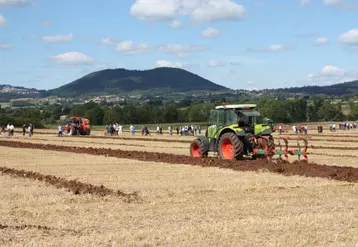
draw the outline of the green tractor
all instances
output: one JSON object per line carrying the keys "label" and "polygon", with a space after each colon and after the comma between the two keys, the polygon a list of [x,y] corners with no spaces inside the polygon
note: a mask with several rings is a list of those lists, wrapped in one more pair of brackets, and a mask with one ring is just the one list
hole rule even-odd
{"label": "green tractor", "polygon": [[268,118],[263,119],[260,117],[260,113],[255,110],[256,105],[252,104],[246,104],[244,105],[227,105],[217,106],[215,109],[211,110],[205,135],[196,137],[191,143],[190,148],[190,153],[192,157],[207,157],[209,152],[218,153],[219,158],[225,160],[232,160],[241,159],[245,156],[249,156],[253,158],[270,157],[275,154],[275,146],[273,138],[271,134],[274,132],[273,122]]}

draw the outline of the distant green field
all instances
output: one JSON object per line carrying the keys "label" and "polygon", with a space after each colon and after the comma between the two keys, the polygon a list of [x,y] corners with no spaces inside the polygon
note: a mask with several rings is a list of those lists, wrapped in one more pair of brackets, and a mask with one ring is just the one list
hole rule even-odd
{"label": "distant green field", "polygon": [[10,107],[11,106],[10,102],[0,102],[1,109],[2,108]]}

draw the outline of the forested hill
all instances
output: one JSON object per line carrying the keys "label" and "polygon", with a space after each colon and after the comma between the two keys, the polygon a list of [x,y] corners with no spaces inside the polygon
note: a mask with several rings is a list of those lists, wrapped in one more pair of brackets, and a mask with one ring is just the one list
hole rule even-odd
{"label": "forested hill", "polygon": [[348,82],[331,85],[325,86],[313,86],[295,87],[289,88],[269,89],[265,90],[265,92],[276,93],[287,93],[302,94],[313,95],[322,94],[327,95],[338,96],[354,94],[358,94],[358,80]]}
{"label": "forested hill", "polygon": [[100,94],[109,93],[113,94],[123,92],[130,92],[138,90],[152,90],[154,94],[156,90],[165,90],[167,89],[185,92],[203,90],[223,90],[228,89],[223,86],[214,83],[197,75],[185,70],[176,68],[155,68],[157,69],[145,70],[107,69],[91,73],[72,82],[47,92],[49,95],[64,96],[76,96],[90,94]]}

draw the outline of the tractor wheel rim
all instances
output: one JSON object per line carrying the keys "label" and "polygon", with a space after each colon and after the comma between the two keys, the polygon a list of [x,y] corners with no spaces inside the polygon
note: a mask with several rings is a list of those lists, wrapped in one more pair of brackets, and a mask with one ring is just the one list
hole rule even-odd
{"label": "tractor wheel rim", "polygon": [[224,159],[233,159],[234,155],[234,149],[233,145],[229,139],[224,139],[222,143],[221,148],[222,154]]}
{"label": "tractor wheel rim", "polygon": [[197,144],[193,144],[192,147],[192,153],[193,157],[200,157],[201,155],[200,156],[199,145]]}

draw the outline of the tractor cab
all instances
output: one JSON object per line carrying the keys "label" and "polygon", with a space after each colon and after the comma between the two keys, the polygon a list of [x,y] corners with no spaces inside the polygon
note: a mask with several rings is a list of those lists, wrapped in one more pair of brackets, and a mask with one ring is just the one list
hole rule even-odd
{"label": "tractor cab", "polygon": [[[215,107],[215,109],[211,110],[208,125],[208,130],[214,128],[218,130],[226,126],[234,129],[239,128],[245,133],[250,133],[254,135],[260,134],[263,130],[269,129],[268,125],[263,123],[260,116],[259,112],[255,110],[256,106],[255,104],[244,104],[242,105],[224,105]],[[209,136],[215,136],[215,133],[209,133]],[[210,131],[213,132],[213,130]]]}

